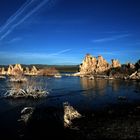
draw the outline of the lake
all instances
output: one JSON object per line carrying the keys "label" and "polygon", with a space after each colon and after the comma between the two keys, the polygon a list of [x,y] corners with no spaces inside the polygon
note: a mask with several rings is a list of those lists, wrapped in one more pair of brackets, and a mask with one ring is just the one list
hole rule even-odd
{"label": "lake", "polygon": [[[19,87],[25,86],[24,84],[10,83],[5,79],[0,79],[0,126],[1,134],[3,134],[7,133],[15,135],[18,131],[19,125],[17,121],[20,117],[20,111],[25,107],[53,107],[57,108],[62,107],[63,103],[67,102],[77,110],[81,113],[86,112],[91,112],[103,110],[110,107],[119,105],[132,104],[140,101],[140,83],[135,81],[114,80],[100,79],[89,80],[88,78],[72,77],[62,76],[62,78],[46,77],[29,77],[29,79],[34,83],[32,84],[37,86],[41,86],[49,92],[48,96],[44,98],[40,99],[9,99],[3,98],[5,92],[12,87],[21,88]],[[123,98],[122,100],[118,98]]]}

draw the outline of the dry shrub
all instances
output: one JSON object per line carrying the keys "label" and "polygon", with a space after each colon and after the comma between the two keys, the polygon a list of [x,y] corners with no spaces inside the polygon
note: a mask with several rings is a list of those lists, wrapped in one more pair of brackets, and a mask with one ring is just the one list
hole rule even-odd
{"label": "dry shrub", "polygon": [[46,68],[39,70],[38,75],[49,76],[53,76],[57,74],[59,74],[58,69],[57,71],[55,67],[49,67],[51,68]]}
{"label": "dry shrub", "polygon": [[41,82],[38,82],[33,79],[29,79],[28,81],[27,79],[27,82],[21,84],[21,83],[14,82],[14,83],[12,82],[10,86],[10,89],[5,93],[5,97],[16,98],[26,98],[30,97],[35,98],[46,97],[48,93],[48,92],[43,86]]}

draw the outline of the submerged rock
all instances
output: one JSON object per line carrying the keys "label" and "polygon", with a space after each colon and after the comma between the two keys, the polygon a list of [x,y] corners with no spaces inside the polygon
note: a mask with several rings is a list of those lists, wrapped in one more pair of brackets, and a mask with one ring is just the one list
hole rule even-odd
{"label": "submerged rock", "polygon": [[118,96],[118,100],[126,100],[127,99],[126,96]]}
{"label": "submerged rock", "polygon": [[0,76],[0,79],[6,79],[6,77],[4,76]]}
{"label": "submerged rock", "polygon": [[12,82],[19,82],[17,83],[27,82],[27,78],[21,75],[22,76],[16,76],[10,77],[9,81]]}
{"label": "submerged rock", "polygon": [[21,121],[24,122],[26,125],[28,122],[31,118],[34,111],[34,108],[32,107],[25,107],[25,108],[21,110],[21,116],[19,120],[17,121]]}

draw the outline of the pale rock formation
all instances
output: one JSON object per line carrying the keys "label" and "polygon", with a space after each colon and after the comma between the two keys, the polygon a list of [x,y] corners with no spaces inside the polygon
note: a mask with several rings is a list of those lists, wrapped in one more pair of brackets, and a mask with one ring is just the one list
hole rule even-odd
{"label": "pale rock formation", "polygon": [[131,63],[128,63],[128,68],[133,69],[135,69],[135,65]]}
{"label": "pale rock formation", "polygon": [[85,74],[93,72],[96,68],[97,62],[96,58],[91,56],[90,54],[87,54],[85,58],[80,66],[80,72],[81,74]]}
{"label": "pale rock formation", "polygon": [[16,64],[14,67],[14,69],[21,70],[19,71],[23,72],[23,69],[20,64]]}
{"label": "pale rock formation", "polygon": [[129,76],[128,78],[134,80],[139,80],[140,78],[140,71],[138,71],[140,70],[136,71]]}
{"label": "pale rock formation", "polygon": [[64,127],[68,127],[72,124],[72,120],[76,119],[77,118],[81,118],[82,116],[78,111],[71,106],[70,106],[68,102],[64,102],[66,103],[63,103],[64,109]]}
{"label": "pale rock formation", "polygon": [[112,61],[111,67],[113,68],[117,68],[122,66],[121,65],[119,61],[115,59],[110,60]]}
{"label": "pale rock formation", "polygon": [[37,75],[38,71],[36,67],[34,66],[33,66],[30,72],[30,75]]}
{"label": "pale rock formation", "polygon": [[7,75],[12,75],[13,67],[12,65],[9,65],[7,72]]}
{"label": "pale rock formation", "polygon": [[1,69],[1,75],[5,75],[6,73],[5,68],[3,66]]}
{"label": "pale rock formation", "polygon": [[30,71],[28,67],[26,67],[24,73],[25,75],[29,75]]}
{"label": "pale rock formation", "polygon": [[6,73],[8,75],[22,75],[23,73],[23,69],[20,64],[16,64],[15,66],[9,65],[8,69]]}
{"label": "pale rock formation", "polygon": [[109,63],[107,63],[107,62],[102,56],[98,56],[98,58],[93,57],[89,54],[88,53],[80,66],[80,73],[81,75],[93,73],[101,73],[107,71],[110,67]]}
{"label": "pale rock formation", "polygon": [[102,56],[98,56],[97,63],[97,67],[95,71],[97,72],[95,73],[99,73],[107,71],[110,67],[109,64]]}

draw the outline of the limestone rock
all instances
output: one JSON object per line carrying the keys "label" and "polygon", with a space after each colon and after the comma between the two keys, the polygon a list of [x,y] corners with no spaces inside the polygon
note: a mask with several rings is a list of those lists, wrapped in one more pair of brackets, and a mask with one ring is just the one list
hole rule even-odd
{"label": "limestone rock", "polygon": [[107,71],[110,67],[108,62],[101,56],[98,56],[97,63],[96,73],[99,73]]}
{"label": "limestone rock", "polygon": [[7,75],[22,75],[23,73],[23,69],[20,64],[16,64],[15,66],[9,65],[7,72]]}
{"label": "limestone rock", "polygon": [[136,71],[130,75],[129,78],[129,79],[136,80],[140,80],[140,71]]}
{"label": "limestone rock", "polygon": [[13,67],[12,65],[9,65],[7,72],[8,75],[12,75]]}
{"label": "limestone rock", "polygon": [[28,67],[26,67],[24,73],[25,75],[29,75],[30,71]]}
{"label": "limestone rock", "polygon": [[16,69],[23,72],[23,69],[21,65],[20,64],[16,64],[14,67],[14,69]]}
{"label": "limestone rock", "polygon": [[112,61],[111,67],[113,68],[117,68],[122,66],[121,65],[119,61],[115,59],[110,60]]}
{"label": "limestone rock", "polygon": [[80,66],[80,74],[84,74],[82,75],[86,74],[95,73],[100,73],[104,72],[110,68],[109,62],[108,64],[107,62],[102,56],[98,56],[98,58],[93,57],[89,54],[88,53]]}
{"label": "limestone rock", "polygon": [[72,120],[77,118],[81,118],[82,116],[78,111],[71,106],[66,102],[64,104],[63,102],[64,110],[64,125],[65,127],[69,127],[72,123]]}
{"label": "limestone rock", "polygon": [[31,70],[30,75],[37,75],[38,71],[36,67],[34,65]]}
{"label": "limestone rock", "polygon": [[2,69],[1,67],[1,75],[5,75],[6,73],[4,66]]}
{"label": "limestone rock", "polygon": [[128,63],[128,68],[133,69],[135,69],[135,65],[131,63]]}

